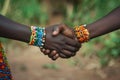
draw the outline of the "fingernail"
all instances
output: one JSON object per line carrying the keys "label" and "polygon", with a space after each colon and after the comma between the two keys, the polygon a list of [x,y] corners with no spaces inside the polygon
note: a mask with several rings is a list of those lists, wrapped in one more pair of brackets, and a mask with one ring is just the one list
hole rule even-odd
{"label": "fingernail", "polygon": [[54,30],[53,35],[56,35],[57,33],[57,31],[55,31]]}
{"label": "fingernail", "polygon": [[45,49],[42,49],[43,52],[45,52]]}
{"label": "fingernail", "polygon": [[50,49],[49,51],[47,48],[46,53],[50,53]]}
{"label": "fingernail", "polygon": [[54,56],[58,58],[59,56],[59,54],[57,54]]}

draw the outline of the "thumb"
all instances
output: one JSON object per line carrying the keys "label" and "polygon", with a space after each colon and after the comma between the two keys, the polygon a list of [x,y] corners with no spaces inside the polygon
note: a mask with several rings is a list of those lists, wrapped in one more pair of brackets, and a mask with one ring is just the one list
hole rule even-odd
{"label": "thumb", "polygon": [[60,33],[60,29],[58,27],[56,28],[55,28],[52,34],[54,35],[52,36],[55,36],[59,34]]}
{"label": "thumb", "polygon": [[52,36],[56,36],[65,30],[66,27],[65,27],[61,25],[57,26],[59,27],[55,27],[52,34],[54,35]]}

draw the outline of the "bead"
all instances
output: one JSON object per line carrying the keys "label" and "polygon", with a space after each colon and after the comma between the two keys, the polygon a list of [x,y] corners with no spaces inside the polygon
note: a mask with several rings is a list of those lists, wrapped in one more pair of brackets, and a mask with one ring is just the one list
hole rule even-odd
{"label": "bead", "polygon": [[6,56],[2,47],[0,43],[1,48],[0,46],[0,80],[13,80],[11,74],[10,70],[8,65]]}
{"label": "bead", "polygon": [[75,26],[74,30],[75,32],[75,34],[77,38],[81,43],[85,42],[89,40],[89,33],[87,29],[86,28],[85,29],[86,25],[80,25],[82,26],[77,27],[79,26]]}
{"label": "bead", "polygon": [[31,34],[32,32],[29,44],[32,45],[39,46],[40,47],[44,45],[45,41],[45,37],[46,33],[45,32],[45,28],[35,27],[37,26],[31,26]]}

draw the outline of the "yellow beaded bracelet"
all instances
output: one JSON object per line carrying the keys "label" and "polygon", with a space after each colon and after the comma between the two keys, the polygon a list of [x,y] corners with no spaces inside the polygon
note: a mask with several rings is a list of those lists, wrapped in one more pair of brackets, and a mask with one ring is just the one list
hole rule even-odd
{"label": "yellow beaded bracelet", "polygon": [[87,29],[84,27],[87,25],[83,25],[79,26],[75,26],[74,31],[77,38],[80,43],[83,43],[88,41],[89,39],[89,33]]}

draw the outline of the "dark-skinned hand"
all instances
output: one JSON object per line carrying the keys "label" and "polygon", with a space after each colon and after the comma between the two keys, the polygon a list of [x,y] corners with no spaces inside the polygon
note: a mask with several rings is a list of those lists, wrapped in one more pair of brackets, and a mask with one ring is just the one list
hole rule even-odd
{"label": "dark-skinned hand", "polygon": [[64,24],[57,24],[59,25],[54,25],[50,27],[47,27],[46,29],[46,33],[48,33],[46,36],[46,40],[45,44],[44,49],[41,49],[41,50],[44,54],[49,56],[52,60],[56,60],[58,57],[65,58],[69,58],[73,56],[74,56],[81,46],[81,44],[79,43],[74,35],[74,33],[73,29],[69,27]]}

